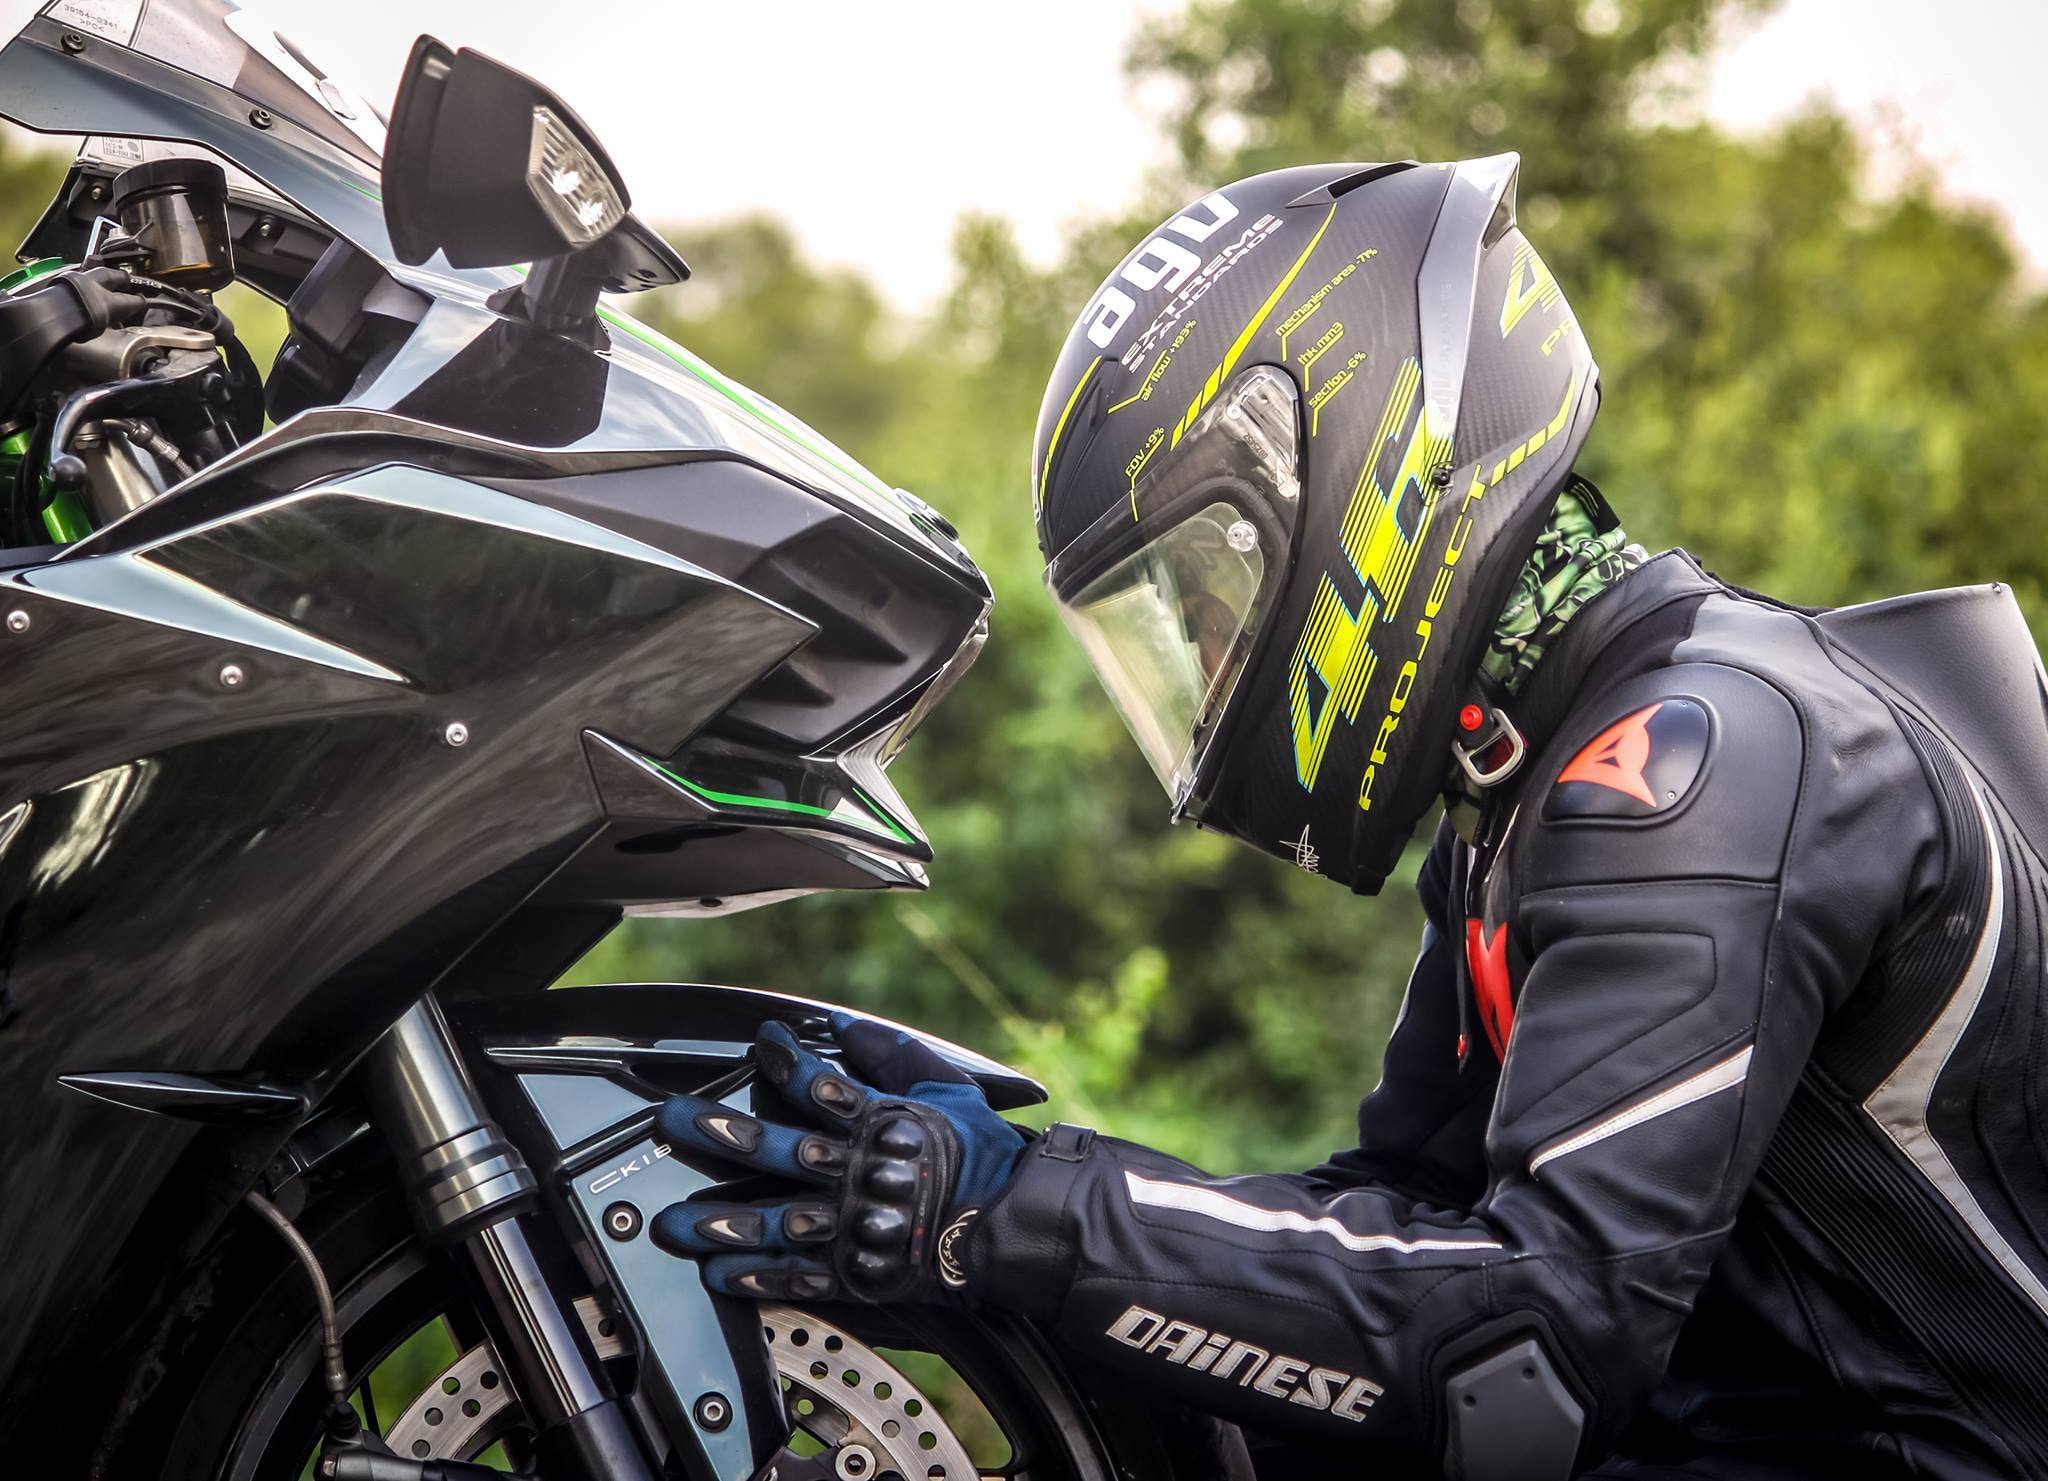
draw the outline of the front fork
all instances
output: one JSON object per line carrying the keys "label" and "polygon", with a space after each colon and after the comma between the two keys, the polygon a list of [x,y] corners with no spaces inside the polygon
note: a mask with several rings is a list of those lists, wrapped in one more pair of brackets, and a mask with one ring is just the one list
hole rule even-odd
{"label": "front fork", "polygon": [[522,1217],[536,1203],[537,1181],[520,1153],[491,1118],[459,1057],[440,1009],[430,995],[412,1007],[370,1052],[365,1079],[369,1108],[398,1161],[416,1221],[429,1238],[457,1250],[482,1296],[482,1314],[499,1356],[511,1370],[537,1431],[537,1450],[548,1475],[587,1481],[660,1481],[640,1442],[623,1401],[612,1394],[582,1325],[555,1296],[535,1243],[555,1236],[543,1222]]}

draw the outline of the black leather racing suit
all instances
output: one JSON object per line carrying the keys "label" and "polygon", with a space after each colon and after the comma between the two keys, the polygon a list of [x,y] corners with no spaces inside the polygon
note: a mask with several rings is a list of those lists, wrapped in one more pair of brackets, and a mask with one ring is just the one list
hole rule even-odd
{"label": "black leather racing suit", "polygon": [[1378,1087],[1361,1105],[1359,1147],[1304,1175],[1215,1178],[1159,1153],[1067,1127],[1043,1135],[968,1240],[973,1285],[1051,1324],[1082,1353],[1172,1397],[1262,1430],[1342,1445],[1357,1475],[1934,1478],[2048,1476],[2048,1016],[2041,1001],[2048,737],[2039,660],[2009,595],[1993,586],[1813,615],[1733,592],[1675,552],[1648,562],[1573,620],[1516,703],[1532,755],[1492,805],[1476,849],[1440,832],[1420,880],[1429,923]]}

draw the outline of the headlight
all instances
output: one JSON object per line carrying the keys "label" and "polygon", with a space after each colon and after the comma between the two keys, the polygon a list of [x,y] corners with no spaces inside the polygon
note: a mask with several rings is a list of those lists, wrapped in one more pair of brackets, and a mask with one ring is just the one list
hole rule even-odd
{"label": "headlight", "polygon": [[571,249],[584,248],[605,235],[624,218],[626,206],[595,159],[550,108],[535,105],[532,114],[532,129],[526,181],[530,192]]}

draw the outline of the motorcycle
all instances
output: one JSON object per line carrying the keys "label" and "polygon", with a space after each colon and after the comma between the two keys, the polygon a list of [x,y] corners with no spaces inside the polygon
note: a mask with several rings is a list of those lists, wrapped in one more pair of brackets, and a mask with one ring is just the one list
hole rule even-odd
{"label": "motorcycle", "polygon": [[[260,18],[223,0],[54,0],[0,52],[0,115],[32,130],[88,137],[1,289],[0,381],[19,392],[0,431],[0,637],[9,694],[0,727],[0,1454],[10,1475],[232,1480],[447,1481],[512,1469],[557,1480],[1097,1481],[1168,1473],[1172,1428],[1129,1401],[1106,1405],[1041,1332],[968,1308],[760,1307],[708,1295],[690,1264],[650,1244],[651,1214],[732,1174],[661,1143],[651,1113],[677,1090],[749,1107],[755,1026],[776,1019],[817,1041],[822,1002],[742,987],[672,984],[545,989],[626,915],[712,916],[828,889],[923,889],[932,849],[886,772],[986,636],[991,589],[943,517],[606,300],[684,281],[687,265],[638,217],[602,146],[561,98],[487,57],[420,38],[388,120]],[[265,378],[210,295],[236,280],[285,305],[290,332]],[[1005,1109],[1044,1099],[1032,1080],[965,1048],[929,1040]],[[393,1366],[429,1375],[394,1401]]]}

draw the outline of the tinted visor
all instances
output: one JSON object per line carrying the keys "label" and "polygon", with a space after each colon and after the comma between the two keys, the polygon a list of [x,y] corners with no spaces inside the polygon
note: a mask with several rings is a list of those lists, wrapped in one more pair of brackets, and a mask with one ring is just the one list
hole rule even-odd
{"label": "tinted visor", "polygon": [[1298,398],[1291,378],[1269,367],[1256,367],[1235,380],[1148,476],[1048,566],[1047,579],[1058,608],[1176,808],[1182,807],[1286,570],[1299,485]]}

